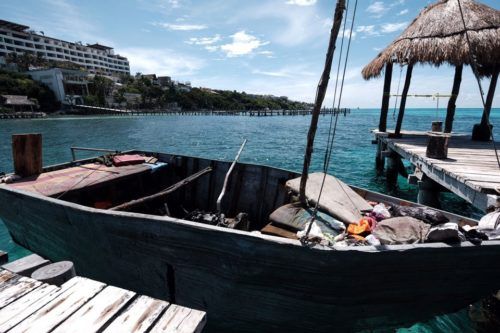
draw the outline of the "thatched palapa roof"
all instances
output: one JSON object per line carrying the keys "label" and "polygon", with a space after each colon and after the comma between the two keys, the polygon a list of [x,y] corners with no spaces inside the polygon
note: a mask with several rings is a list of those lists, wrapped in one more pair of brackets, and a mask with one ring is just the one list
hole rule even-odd
{"label": "thatched palapa roof", "polygon": [[[390,62],[404,64],[426,63],[438,66],[444,63],[448,63],[456,66],[463,64],[468,65],[470,61],[469,48],[466,38],[464,26],[460,12],[458,0],[441,0],[425,8],[411,24],[405,29],[401,35],[388,46],[371,62],[363,69],[362,74],[365,79],[371,79],[380,75],[386,63]],[[478,67],[478,71],[481,76],[489,76],[500,67],[500,11],[472,0],[460,0],[471,45],[472,53],[475,57]]]}

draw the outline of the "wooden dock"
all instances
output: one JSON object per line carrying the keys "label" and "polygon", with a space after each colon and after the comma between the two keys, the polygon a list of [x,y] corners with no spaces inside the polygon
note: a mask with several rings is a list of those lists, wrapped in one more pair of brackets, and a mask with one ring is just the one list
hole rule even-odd
{"label": "wooden dock", "polygon": [[115,332],[119,333],[134,332],[169,332],[186,333],[201,332],[205,324],[206,318],[205,312],[191,309],[142,295],[138,295],[134,292],[130,291],[78,276],[73,278],[65,283],[60,287],[43,283],[31,278],[21,276],[6,270],[0,270],[0,332],[34,332],[38,333],[47,332]]}
{"label": "wooden dock", "polygon": [[[77,105],[72,107],[73,111],[77,110],[79,114],[86,115],[104,115],[139,116],[180,116],[252,116],[256,117],[271,116],[304,116],[311,115],[311,110],[235,110],[192,110],[170,109],[142,109],[138,110],[132,109],[121,109],[102,107],[83,105]],[[346,115],[350,113],[350,109],[346,108],[323,108],[320,112],[321,115],[338,114]]]}
{"label": "wooden dock", "polygon": [[[376,140],[379,145],[379,154],[384,158],[395,156],[403,158],[409,161],[415,166],[416,172],[409,178],[416,177],[420,186],[425,178],[456,194],[484,212],[489,208],[500,207],[500,168],[497,163],[492,142],[484,142],[472,141],[469,135],[453,135],[450,139],[448,149],[448,158],[441,160],[426,157],[427,137],[427,132],[403,131],[400,138],[391,137],[390,133],[375,131]],[[499,142],[496,147],[500,147]]]}

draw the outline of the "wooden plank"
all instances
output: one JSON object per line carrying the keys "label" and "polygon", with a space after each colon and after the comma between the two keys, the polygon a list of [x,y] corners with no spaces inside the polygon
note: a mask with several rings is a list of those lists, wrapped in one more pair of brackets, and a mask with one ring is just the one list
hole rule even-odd
{"label": "wooden plank", "polygon": [[136,333],[143,333],[147,331],[168,305],[170,303],[145,296],[140,296],[134,300],[132,304],[128,307],[105,329],[104,333],[121,333],[125,332]]}
{"label": "wooden plank", "polygon": [[23,134],[15,135],[12,135],[12,149],[15,174],[25,177],[40,174],[42,171],[42,134]]}
{"label": "wooden plank", "polygon": [[79,281],[79,279],[72,279],[60,288],[56,286],[48,285],[44,284],[40,287],[27,294],[0,310],[0,332],[4,332],[19,324],[19,323],[52,300],[63,293],[68,289]]}
{"label": "wooden plank", "polygon": [[8,262],[8,253],[3,251],[0,251],[0,265],[4,264]]}
{"label": "wooden plank", "polygon": [[107,286],[96,296],[89,301],[60,325],[53,332],[63,333],[66,332],[79,333],[96,332],[102,328],[107,322],[125,306],[130,299],[135,296],[134,292],[112,286]]}
{"label": "wooden plank", "polygon": [[37,269],[46,265],[51,262],[43,258],[36,254],[32,254],[27,256],[9,263],[2,266],[5,269],[17,274],[22,275],[28,276]]}
{"label": "wooden plank", "polygon": [[22,277],[17,280],[14,284],[2,290],[0,294],[0,309],[6,306],[10,303],[21,297],[27,293],[40,286],[43,283],[30,278]]}
{"label": "wooden plank", "polygon": [[204,312],[172,304],[158,321],[150,332],[155,333],[175,332],[178,333],[196,333],[201,332],[206,322],[206,313]]}
{"label": "wooden plank", "polygon": [[43,306],[23,321],[17,326],[14,327],[10,333],[18,332],[29,333],[27,332],[37,333],[50,332],[58,325],[65,320],[91,298],[101,291],[105,286],[105,284],[80,277],[78,282],[63,293]]}
{"label": "wooden plank", "polygon": [[0,287],[1,287],[9,280],[14,277],[16,276],[12,272],[5,270],[1,270],[0,273]]}
{"label": "wooden plank", "polygon": [[290,231],[276,226],[270,223],[269,222],[262,230],[261,228],[261,233],[276,236],[292,239],[298,239],[296,233]]}

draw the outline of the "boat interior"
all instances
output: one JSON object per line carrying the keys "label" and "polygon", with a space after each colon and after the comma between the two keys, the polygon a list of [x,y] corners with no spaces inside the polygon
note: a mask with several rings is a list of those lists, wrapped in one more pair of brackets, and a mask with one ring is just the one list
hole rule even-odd
{"label": "boat interior", "polygon": [[[239,163],[234,164],[234,170],[228,174],[232,163],[191,157],[140,151],[131,151],[126,153],[76,161],[45,168],[41,174],[15,180],[9,186],[93,208],[165,216],[248,231],[257,231],[266,234],[293,239],[298,239],[296,228],[270,221],[270,215],[280,207],[297,201],[298,194],[286,186],[287,181],[299,177],[297,173],[270,167]],[[414,203],[351,186],[354,191],[367,201],[371,202],[409,206],[420,206]],[[475,224],[476,221],[442,211],[451,222]],[[227,187],[223,192],[224,182],[227,177]],[[220,196],[220,206],[216,205]]]}

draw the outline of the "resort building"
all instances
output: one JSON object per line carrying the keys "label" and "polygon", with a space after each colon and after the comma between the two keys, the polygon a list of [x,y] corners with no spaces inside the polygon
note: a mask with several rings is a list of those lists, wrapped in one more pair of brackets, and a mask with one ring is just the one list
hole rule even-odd
{"label": "resort building", "polygon": [[[0,58],[4,58],[10,53],[15,53],[20,54],[27,53],[41,56],[47,60],[67,62],[71,62],[80,66],[87,71],[91,73],[114,76],[119,76],[124,74],[129,75],[130,71],[129,63],[127,58],[114,53],[113,48],[97,44],[90,44],[84,45],[80,42],[69,42],[50,37],[44,36],[42,32],[39,34],[32,30],[27,26],[3,20],[0,20]],[[5,61],[0,60],[0,64]]]}
{"label": "resort building", "polygon": [[38,70],[34,70],[27,72],[34,80],[46,84],[54,93],[58,101],[64,104],[72,105],[77,104],[83,104],[83,96],[88,95],[88,88],[87,75],[84,71],[58,68],[50,68],[52,69]]}

